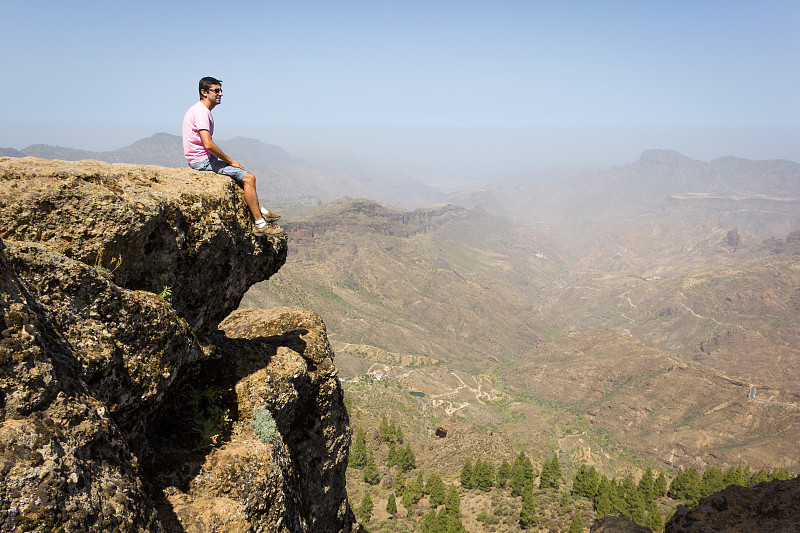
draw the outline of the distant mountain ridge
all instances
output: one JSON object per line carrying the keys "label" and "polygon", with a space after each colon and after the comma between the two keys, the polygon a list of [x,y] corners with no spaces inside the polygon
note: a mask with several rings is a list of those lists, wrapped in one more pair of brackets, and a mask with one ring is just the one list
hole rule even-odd
{"label": "distant mountain ridge", "polygon": [[[249,138],[237,137],[219,143],[258,177],[259,195],[264,203],[316,206],[346,197],[366,199],[410,209],[441,202],[482,208],[493,214],[511,218],[544,231],[544,235],[566,250],[579,255],[589,246],[595,246],[637,227],[668,221],[698,222],[703,220],[720,221],[762,239],[783,236],[800,227],[800,163],[786,160],[755,161],[728,156],[705,162],[689,158],[673,150],[645,150],[638,160],[624,165],[588,170],[540,172],[496,181],[478,190],[469,190],[448,194],[411,177],[378,171],[351,159],[296,159],[280,147]],[[159,133],[117,150],[96,152],[38,144],[19,150],[0,148],[0,155],[19,157],[28,156],[69,160],[94,159],[110,162],[185,167],[180,137],[165,133]]]}
{"label": "distant mountain ridge", "polygon": [[[353,162],[344,165],[341,161],[331,165],[324,161],[309,162],[294,158],[280,147],[249,138],[238,137],[219,141],[224,150],[256,175],[259,192],[263,202],[286,204],[320,205],[344,197],[360,197],[408,208],[412,208],[441,201],[444,196],[442,192],[408,176],[385,173]],[[181,169],[186,165],[180,136],[164,133],[157,133],[118,150],[98,152],[40,144],[32,145],[21,150],[0,147],[0,156],[19,157],[33,156],[47,159],[76,160],[92,159],[114,163],[157,165]]]}
{"label": "distant mountain ridge", "polygon": [[540,175],[524,175],[501,181],[491,188],[451,196],[448,201],[468,206],[480,206],[492,213],[510,216],[543,230],[556,242],[579,254],[586,248],[634,228],[666,221],[695,222],[705,220],[717,220],[764,238],[784,236],[800,226],[800,164],[786,160],[755,161],[724,156],[709,162],[697,161],[670,150],[648,150],[636,161],[625,165],[580,172],[550,180]]}

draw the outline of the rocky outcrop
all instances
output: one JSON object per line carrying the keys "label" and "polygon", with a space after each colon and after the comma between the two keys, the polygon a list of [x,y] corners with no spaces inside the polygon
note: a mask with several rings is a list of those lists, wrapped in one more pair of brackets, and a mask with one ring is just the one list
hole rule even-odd
{"label": "rocky outcrop", "polygon": [[[320,213],[314,217],[300,222],[293,222],[287,225],[287,230],[300,245],[329,232],[345,229],[355,235],[361,235],[365,233],[406,237],[430,231],[434,227],[448,223],[461,222],[471,219],[484,219],[490,216],[480,208],[469,209],[450,204],[437,204],[416,209],[408,212],[399,210],[393,207],[362,199],[342,198],[336,202],[332,202],[329,209]],[[335,217],[331,216],[330,210],[335,210]]]}
{"label": "rocky outcrop", "polygon": [[345,494],[345,477],[350,438],[349,425],[337,372],[333,364],[334,355],[327,338],[324,323],[318,315],[307,310],[288,308],[279,308],[268,311],[254,309],[238,311],[227,318],[221,325],[229,343],[225,351],[239,353],[234,367],[221,360],[218,370],[220,376],[228,376],[235,388],[240,419],[251,419],[254,409],[265,405],[274,416],[277,426],[297,465],[302,465],[298,471],[299,490],[304,496],[311,532],[338,531],[333,525],[345,522],[349,513],[346,500],[341,496]]}
{"label": "rocky outcrop", "polygon": [[[344,485],[350,429],[323,322],[313,313],[299,309],[253,310],[231,314],[250,285],[269,278],[286,261],[287,238],[255,238],[241,192],[229,178],[189,170],[99,163],[0,158],[0,492],[0,531],[349,531],[354,527]],[[255,408],[266,408],[277,422],[277,433],[266,441],[255,437],[251,423]]]}
{"label": "rocky outcrop", "polygon": [[[699,504],[691,509],[680,505],[665,526],[665,533],[693,533],[716,532],[747,533],[792,533],[800,531],[800,476],[790,480],[776,480],[760,483],[751,487],[732,485],[721,491],[700,500]],[[589,530],[593,533],[643,533],[651,530],[622,517],[614,516],[606,516],[596,520]]]}
{"label": "rocky outcrop", "polygon": [[226,177],[191,170],[106,163],[95,161],[71,162],[24,158],[0,158],[0,239],[43,243],[54,251],[110,274],[115,284],[124,288],[158,293],[165,287],[171,287],[173,308],[200,334],[212,333],[220,321],[237,308],[245,291],[255,283],[269,278],[285,262],[286,246],[269,244],[267,240],[254,239],[250,230],[251,221],[238,188]]}
{"label": "rocky outcrop", "polygon": [[697,533],[709,531],[720,531],[746,533],[796,532],[800,529],[800,476],[791,480],[778,480],[763,482],[751,487],[732,485],[721,491],[700,500],[699,504],[693,508],[679,507],[664,529],[668,533]]}
{"label": "rocky outcrop", "polygon": [[636,524],[628,519],[617,516],[606,516],[598,519],[593,523],[590,529],[590,533],[652,533],[649,528]]}

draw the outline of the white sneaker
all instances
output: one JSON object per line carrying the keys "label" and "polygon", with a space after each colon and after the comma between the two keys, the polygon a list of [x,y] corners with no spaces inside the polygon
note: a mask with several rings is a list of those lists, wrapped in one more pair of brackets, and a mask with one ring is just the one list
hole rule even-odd
{"label": "white sneaker", "polygon": [[262,207],[260,207],[260,211],[263,216],[265,220],[273,221],[277,220],[281,218],[281,214],[274,213]]}
{"label": "white sneaker", "polygon": [[260,227],[254,225],[253,233],[258,236],[266,235],[270,236],[279,235],[284,233],[283,229],[276,225],[270,224],[266,224]]}

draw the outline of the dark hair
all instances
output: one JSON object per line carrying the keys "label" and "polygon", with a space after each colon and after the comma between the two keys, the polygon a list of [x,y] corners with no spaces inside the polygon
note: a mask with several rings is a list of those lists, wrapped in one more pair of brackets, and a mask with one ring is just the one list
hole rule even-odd
{"label": "dark hair", "polygon": [[202,92],[203,90],[208,91],[212,85],[221,85],[222,81],[210,76],[207,76],[202,78],[199,82],[199,89],[200,99],[204,98],[203,97]]}

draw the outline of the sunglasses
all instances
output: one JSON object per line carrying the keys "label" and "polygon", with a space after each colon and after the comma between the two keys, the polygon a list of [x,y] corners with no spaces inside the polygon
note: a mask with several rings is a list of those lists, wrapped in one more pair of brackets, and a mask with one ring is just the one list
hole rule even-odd
{"label": "sunglasses", "polygon": [[221,93],[222,91],[222,89],[220,88],[215,88],[213,89],[209,89],[209,91],[214,93],[217,94]]}

